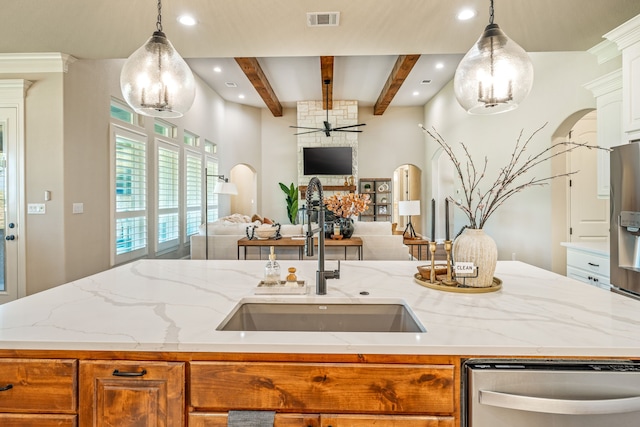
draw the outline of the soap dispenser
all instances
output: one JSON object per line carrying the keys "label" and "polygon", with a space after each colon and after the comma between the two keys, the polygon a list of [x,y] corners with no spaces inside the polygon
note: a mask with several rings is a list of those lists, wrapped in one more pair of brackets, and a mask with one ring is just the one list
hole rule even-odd
{"label": "soap dispenser", "polygon": [[276,285],[280,283],[280,279],[281,275],[280,271],[280,267],[276,260],[273,246],[271,245],[270,250],[269,260],[265,266],[264,281],[265,284]]}

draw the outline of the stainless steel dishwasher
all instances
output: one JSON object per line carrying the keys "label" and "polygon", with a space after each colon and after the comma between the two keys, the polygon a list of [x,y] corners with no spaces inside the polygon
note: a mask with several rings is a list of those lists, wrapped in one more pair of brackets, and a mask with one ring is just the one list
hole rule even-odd
{"label": "stainless steel dishwasher", "polygon": [[534,360],[474,359],[463,362],[462,405],[462,427],[473,427],[636,427],[640,426],[640,361],[591,361],[569,360],[558,361]]}

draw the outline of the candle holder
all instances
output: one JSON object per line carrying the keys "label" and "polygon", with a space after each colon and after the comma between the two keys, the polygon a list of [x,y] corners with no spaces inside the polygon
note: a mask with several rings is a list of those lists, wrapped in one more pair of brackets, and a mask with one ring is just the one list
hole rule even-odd
{"label": "candle holder", "polygon": [[430,255],[431,262],[430,283],[436,283],[435,264],[435,255],[437,247],[436,245],[437,245],[435,241],[430,241],[429,244]]}
{"label": "candle holder", "polygon": [[444,248],[446,253],[446,258],[447,270],[446,279],[441,282],[445,285],[454,286],[459,283],[453,279],[452,270],[451,252],[452,248],[452,242],[449,240],[445,240],[444,244]]}

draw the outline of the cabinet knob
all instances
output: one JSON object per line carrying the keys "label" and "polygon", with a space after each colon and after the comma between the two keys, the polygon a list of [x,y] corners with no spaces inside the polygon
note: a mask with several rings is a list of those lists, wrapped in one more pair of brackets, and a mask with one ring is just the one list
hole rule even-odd
{"label": "cabinet knob", "polygon": [[4,238],[8,241],[12,241],[15,240],[15,235],[8,235]]}

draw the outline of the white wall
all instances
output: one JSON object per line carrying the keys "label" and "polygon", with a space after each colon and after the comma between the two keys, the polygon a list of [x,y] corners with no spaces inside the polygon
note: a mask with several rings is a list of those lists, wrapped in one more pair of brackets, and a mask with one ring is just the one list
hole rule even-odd
{"label": "white wall", "polygon": [[[475,116],[467,114],[455,101],[452,82],[425,106],[424,123],[427,128],[434,127],[455,150],[462,161],[459,142],[464,142],[468,147],[477,167],[481,167],[486,154],[489,163],[485,186],[491,183],[496,178],[499,168],[508,164],[513,147],[521,129],[527,137],[537,128],[548,123],[530,144],[529,154],[536,153],[549,146],[555,131],[565,119],[577,111],[595,107],[595,101],[590,91],[586,90],[582,85],[616,68],[616,63],[598,65],[595,56],[588,53],[573,52],[531,53],[535,73],[533,89],[528,97],[516,110],[502,114],[486,116]],[[565,218],[554,218],[550,186],[529,188],[508,200],[489,220],[484,230],[497,241],[500,259],[511,259],[514,252],[518,259],[547,269],[551,268],[552,247],[551,222]],[[454,208],[454,235],[467,222],[466,217],[459,209]],[[533,170],[529,176],[546,177],[551,175],[551,166],[549,162]],[[431,160],[437,148],[437,144],[425,136],[427,147],[426,157]],[[427,184],[425,198],[430,199],[433,193],[431,182]]]}

